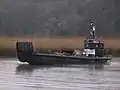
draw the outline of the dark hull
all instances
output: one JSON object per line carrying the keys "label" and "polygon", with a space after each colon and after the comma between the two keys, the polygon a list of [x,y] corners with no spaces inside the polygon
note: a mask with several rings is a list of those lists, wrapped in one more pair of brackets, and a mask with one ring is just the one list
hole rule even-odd
{"label": "dark hull", "polygon": [[34,53],[30,55],[31,54],[27,54],[21,53],[20,55],[20,53],[16,56],[18,56],[19,61],[24,62],[28,62],[29,64],[36,65],[48,65],[63,64],[82,64],[97,63],[106,63],[113,58],[110,57],[92,57],[78,56],[62,56],[58,55],[46,54],[38,53]]}

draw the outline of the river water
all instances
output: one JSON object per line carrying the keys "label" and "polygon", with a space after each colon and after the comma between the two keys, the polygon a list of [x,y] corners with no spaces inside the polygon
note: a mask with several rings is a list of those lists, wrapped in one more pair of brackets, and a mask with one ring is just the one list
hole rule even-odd
{"label": "river water", "polygon": [[27,64],[24,64],[16,60],[18,59],[15,58],[2,58],[4,59],[0,59],[0,90],[120,90],[120,58],[114,58],[111,64],[109,65],[79,65],[61,66],[31,66]]}

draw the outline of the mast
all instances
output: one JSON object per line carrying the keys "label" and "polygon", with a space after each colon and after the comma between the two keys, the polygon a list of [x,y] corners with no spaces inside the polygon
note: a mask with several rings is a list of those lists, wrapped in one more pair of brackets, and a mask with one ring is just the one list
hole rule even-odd
{"label": "mast", "polygon": [[93,22],[90,22],[90,37],[93,39],[97,38],[96,37],[95,31],[95,27]]}
{"label": "mast", "polygon": [[97,37],[95,31],[96,30],[95,27],[94,22],[92,20],[89,25],[90,25],[90,26],[89,30],[90,28],[89,34],[84,41],[84,42],[88,41],[87,42],[90,40],[96,41],[100,42],[100,41]]}
{"label": "mast", "polygon": [[84,42],[88,41],[90,39],[95,39],[96,38],[95,31],[95,27],[93,22],[91,20],[90,25],[90,29],[89,34],[86,38]]}

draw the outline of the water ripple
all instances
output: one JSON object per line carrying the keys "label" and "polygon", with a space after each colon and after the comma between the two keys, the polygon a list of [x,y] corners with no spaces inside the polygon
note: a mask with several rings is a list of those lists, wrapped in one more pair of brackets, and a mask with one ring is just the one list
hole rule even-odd
{"label": "water ripple", "polygon": [[22,90],[120,90],[120,64],[119,59],[114,59],[114,61],[110,64],[112,65],[79,65],[61,66],[31,66],[27,64],[21,64],[15,59],[11,59],[7,58],[9,59],[1,59],[0,62],[0,90],[17,90],[15,89]]}

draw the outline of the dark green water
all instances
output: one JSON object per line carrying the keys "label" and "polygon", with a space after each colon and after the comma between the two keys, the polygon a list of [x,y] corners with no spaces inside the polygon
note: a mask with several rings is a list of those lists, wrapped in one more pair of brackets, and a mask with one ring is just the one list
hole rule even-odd
{"label": "dark green water", "polygon": [[16,60],[18,59],[14,58],[5,58],[0,60],[0,90],[120,90],[120,58],[114,58],[112,63],[111,64],[111,65],[75,65],[60,67],[61,66],[54,67],[56,66],[31,66],[27,64],[23,64]]}

